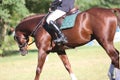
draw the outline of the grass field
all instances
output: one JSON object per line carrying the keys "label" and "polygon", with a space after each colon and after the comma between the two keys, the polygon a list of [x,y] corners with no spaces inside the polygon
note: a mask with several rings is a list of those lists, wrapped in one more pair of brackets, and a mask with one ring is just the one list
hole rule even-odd
{"label": "grass field", "polygon": [[[72,68],[78,79],[79,80],[108,80],[107,74],[110,62],[110,60],[109,58],[103,49],[99,46],[84,46],[69,50],[66,51],[72,66]],[[35,50],[31,50],[28,55],[24,56],[22,56],[19,54],[5,57],[1,58],[0,59],[0,80],[34,80],[35,72],[37,64],[37,51]],[[48,59],[45,64],[43,70],[43,71],[41,75],[41,80],[70,80],[70,77],[68,73],[64,67],[61,61],[57,55],[53,53],[51,53],[48,57]],[[120,51],[120,42],[115,45],[118,50]]]}

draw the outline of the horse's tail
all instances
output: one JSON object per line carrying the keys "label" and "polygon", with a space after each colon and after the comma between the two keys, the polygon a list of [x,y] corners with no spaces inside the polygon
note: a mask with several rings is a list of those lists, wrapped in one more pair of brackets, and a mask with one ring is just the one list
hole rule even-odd
{"label": "horse's tail", "polygon": [[114,8],[113,10],[112,8],[112,13],[113,11],[115,15],[116,15],[118,23],[119,29],[120,27],[120,8]]}

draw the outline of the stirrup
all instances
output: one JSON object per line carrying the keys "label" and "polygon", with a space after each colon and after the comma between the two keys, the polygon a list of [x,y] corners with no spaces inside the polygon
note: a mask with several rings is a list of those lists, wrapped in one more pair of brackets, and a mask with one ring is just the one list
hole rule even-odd
{"label": "stirrup", "polygon": [[61,37],[54,40],[55,43],[62,43],[63,44],[68,43],[67,39],[65,37]]}

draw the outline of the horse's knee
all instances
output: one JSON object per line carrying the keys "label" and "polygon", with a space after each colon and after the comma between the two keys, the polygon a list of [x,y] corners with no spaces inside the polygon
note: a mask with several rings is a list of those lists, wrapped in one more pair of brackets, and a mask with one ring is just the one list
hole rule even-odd
{"label": "horse's knee", "polygon": [[41,72],[41,70],[38,66],[36,70],[36,75],[39,75]]}
{"label": "horse's knee", "polygon": [[34,80],[39,80],[40,76],[41,70],[38,66],[36,70],[36,75]]}
{"label": "horse's knee", "polygon": [[71,65],[67,65],[66,63],[65,67],[70,73],[71,70]]}

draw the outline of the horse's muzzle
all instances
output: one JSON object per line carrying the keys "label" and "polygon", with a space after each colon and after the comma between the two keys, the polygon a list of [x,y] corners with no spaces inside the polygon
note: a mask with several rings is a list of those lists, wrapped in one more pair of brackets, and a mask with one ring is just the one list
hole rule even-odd
{"label": "horse's muzzle", "polygon": [[21,55],[24,56],[29,53],[28,52],[26,49],[22,48],[20,50]]}

